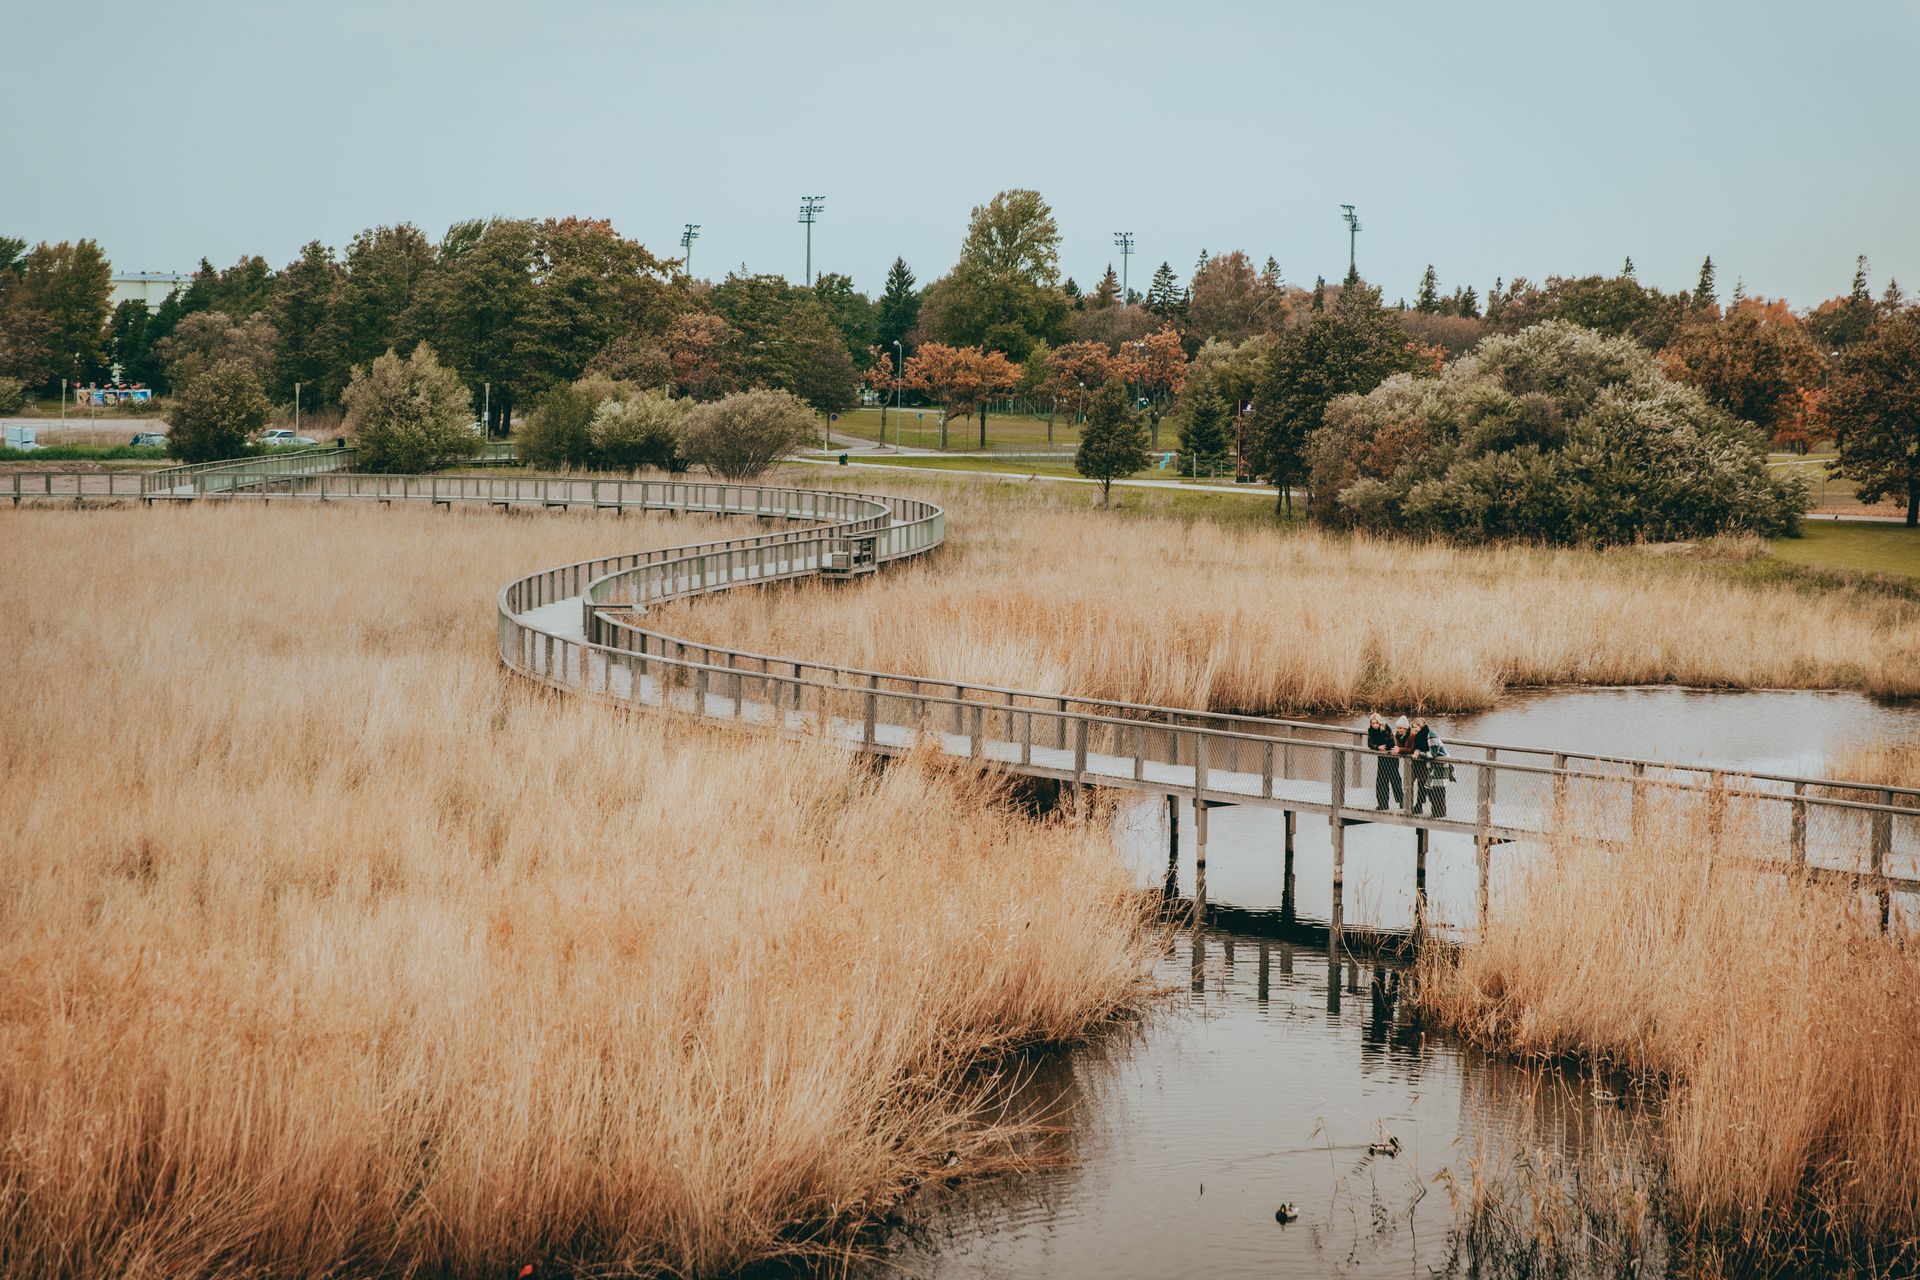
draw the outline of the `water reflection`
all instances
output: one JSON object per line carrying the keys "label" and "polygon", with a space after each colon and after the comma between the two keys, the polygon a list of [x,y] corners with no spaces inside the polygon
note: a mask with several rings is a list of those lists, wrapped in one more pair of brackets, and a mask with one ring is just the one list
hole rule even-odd
{"label": "water reflection", "polygon": [[[942,1189],[926,1198],[914,1225],[891,1240],[884,1267],[928,1276],[1165,1275],[1202,1268],[1214,1276],[1291,1274],[1396,1275],[1446,1264],[1455,1219],[1447,1196],[1434,1191],[1431,1179],[1526,1135],[1526,1142],[1577,1155],[1600,1121],[1616,1124],[1628,1113],[1575,1080],[1529,1072],[1429,1033],[1406,1007],[1404,968],[1394,961],[1351,958],[1330,965],[1323,949],[1260,936],[1196,930],[1171,938],[1156,975],[1180,995],[1143,1030],[1092,1051],[1058,1055],[1033,1071],[1028,1088],[1073,1131],[1071,1163],[1012,1178]],[[1299,1220],[1281,1226],[1274,1210],[1295,1204]]]}

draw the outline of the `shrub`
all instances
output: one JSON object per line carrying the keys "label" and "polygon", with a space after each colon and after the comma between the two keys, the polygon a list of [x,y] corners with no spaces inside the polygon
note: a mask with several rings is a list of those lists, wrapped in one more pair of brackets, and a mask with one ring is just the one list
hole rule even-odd
{"label": "shrub", "polygon": [[439,363],[430,345],[421,343],[409,357],[401,358],[391,349],[367,367],[356,367],[343,397],[347,408],[346,425],[358,448],[357,465],[369,471],[420,472],[478,451],[480,440],[471,427],[474,418],[471,392],[457,373]]}
{"label": "shrub", "polygon": [[625,400],[633,394],[631,387],[604,377],[590,376],[551,387],[542,397],[517,434],[518,456],[530,466],[550,470],[592,466],[597,460],[590,428],[599,406],[608,399]]}
{"label": "shrub", "polygon": [[271,415],[271,406],[251,365],[239,359],[223,359],[213,363],[177,391],[168,412],[168,452],[184,464],[236,458],[246,453],[250,437],[266,425]]}
{"label": "shrub", "polygon": [[9,415],[19,413],[25,405],[25,387],[20,379],[8,377],[0,377],[0,415]]}
{"label": "shrub", "polygon": [[1667,378],[1650,353],[1630,338],[1611,338],[1556,320],[1511,336],[1490,338],[1435,379],[1392,378],[1367,395],[1336,399],[1307,448],[1316,518],[1329,523],[1477,540],[1513,538],[1575,545],[1691,539],[1727,532],[1775,535],[1792,531],[1806,500],[1803,485],[1768,472],[1761,433],[1708,403],[1698,391]]}
{"label": "shrub", "polygon": [[803,400],[783,391],[756,390],[729,395],[718,401],[696,407],[686,418],[682,445],[688,461],[730,481],[756,478],[775,462],[809,442],[815,433],[816,417]]}
{"label": "shrub", "polygon": [[663,392],[652,392],[628,399],[608,398],[598,405],[588,427],[589,440],[598,463],[609,467],[630,469],[648,467],[682,471],[681,430],[692,405],[689,401],[673,399]]}
{"label": "shrub", "polygon": [[1148,433],[1145,425],[1130,406],[1125,388],[1116,380],[1100,388],[1090,403],[1074,462],[1076,472],[1101,483],[1103,505],[1110,503],[1111,482],[1145,468],[1148,461]]}

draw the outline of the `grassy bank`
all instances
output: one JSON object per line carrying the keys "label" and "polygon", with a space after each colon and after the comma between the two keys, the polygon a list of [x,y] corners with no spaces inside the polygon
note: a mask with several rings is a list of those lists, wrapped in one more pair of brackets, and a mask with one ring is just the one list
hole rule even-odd
{"label": "grassy bank", "polygon": [[[1376,703],[1429,710],[1483,707],[1516,685],[1667,683],[1730,687],[1851,688],[1890,695],[1920,692],[1920,601],[1863,593],[1815,593],[1794,581],[1738,581],[1712,564],[1626,552],[1602,554],[1522,548],[1462,548],[1342,537],[1275,526],[1267,508],[1242,496],[1126,490],[1127,511],[1106,514],[1082,487],[924,478],[921,489],[950,507],[949,544],[936,559],[891,572],[851,593],[823,584],[727,595],[649,614],[660,630],[758,651],[1046,691],[1237,710],[1348,710]],[[1240,519],[1183,519],[1180,497]],[[841,484],[841,488],[902,489],[891,474]]]}
{"label": "grassy bank", "polygon": [[[694,1275],[835,1249],[957,1153],[962,1170],[1007,1160],[1009,1133],[981,1110],[980,1063],[1016,1043],[1072,1040],[1142,1001],[1143,939],[1130,884],[1097,827],[1019,819],[967,781],[915,761],[874,773],[837,751],[606,711],[506,677],[494,657],[494,592],[513,574],[610,550],[700,536],[704,522],[239,506],[0,513],[0,532],[17,561],[0,627],[9,655],[0,913],[0,1271],[18,1275],[516,1274],[522,1266]],[[191,582],[156,568],[190,563]]]}
{"label": "grassy bank", "polygon": [[[1755,875],[1736,856],[1771,849],[1759,834],[1728,830],[1722,858],[1697,814],[1657,814],[1653,839],[1629,853],[1601,852],[1567,841],[1528,869],[1498,897],[1482,941],[1459,952],[1425,960],[1419,997],[1429,1014],[1478,1045],[1527,1058],[1581,1057],[1646,1083],[1656,1119],[1647,1145],[1661,1176],[1648,1207],[1722,1272],[1796,1275],[1809,1259],[1843,1257],[1890,1276],[1920,1263],[1920,950],[1879,936],[1848,891],[1805,881]],[[1596,1205],[1615,1201],[1589,1174],[1587,1196]]]}
{"label": "grassy bank", "polygon": [[1805,521],[1799,538],[1777,539],[1771,545],[1771,555],[1792,564],[1859,574],[1883,574],[1920,579],[1920,531],[1885,522]]}

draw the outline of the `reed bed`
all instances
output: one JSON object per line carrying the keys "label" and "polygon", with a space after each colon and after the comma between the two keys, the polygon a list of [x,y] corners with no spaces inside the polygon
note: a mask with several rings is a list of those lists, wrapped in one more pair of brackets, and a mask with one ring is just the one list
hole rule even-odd
{"label": "reed bed", "polygon": [[1081,1038],[1145,1001],[1149,943],[1131,882],[1096,824],[1022,819],[975,782],[916,760],[878,771],[837,750],[594,707],[508,677],[493,659],[493,595],[514,574],[592,554],[701,535],[702,522],[432,514],[410,510],[201,508],[0,513],[12,569],[5,586],[0,909],[0,1273],[42,1276],[421,1275],[565,1271],[713,1275],[766,1259],[832,1253],[934,1171],[1017,1160],[1022,1150],[991,1100],[992,1060],[1015,1046]]}
{"label": "reed bed", "polygon": [[1844,1258],[1886,1275],[1920,1263],[1920,947],[1876,932],[1877,909],[1850,889],[1754,870],[1741,856],[1771,851],[1730,827],[1716,843],[1703,816],[1669,808],[1645,844],[1629,852],[1601,852],[1569,839],[1530,865],[1497,901],[1482,939],[1455,954],[1425,958],[1419,990],[1424,1010],[1473,1043],[1532,1059],[1579,1058],[1646,1083],[1657,1122],[1651,1145],[1658,1165],[1659,1211],[1681,1245],[1734,1271],[1792,1269],[1791,1259]]}
{"label": "reed bed", "polygon": [[1699,686],[1857,689],[1882,694],[1920,694],[1920,604],[1884,597],[1808,593],[1786,585],[1741,583],[1678,559],[1513,547],[1469,549],[1137,514],[1123,520],[1025,485],[1011,504],[1000,485],[947,486],[932,496],[950,507],[948,546],[938,555],[847,590],[821,582],[729,595],[654,611],[648,625],[705,642],[913,674],[1091,697],[1248,712],[1350,711],[1373,705],[1456,711],[1485,707],[1514,687],[1669,683]]}
{"label": "reed bed", "polygon": [[1892,787],[1920,788],[1920,742],[1883,741],[1878,743],[1858,744],[1838,752],[1830,766],[1834,777]]}

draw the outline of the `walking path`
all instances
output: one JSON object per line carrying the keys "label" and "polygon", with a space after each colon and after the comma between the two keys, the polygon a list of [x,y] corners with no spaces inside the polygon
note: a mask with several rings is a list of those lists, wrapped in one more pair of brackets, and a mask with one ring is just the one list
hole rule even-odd
{"label": "walking path", "polygon": [[1842,876],[1888,921],[1896,892],[1907,915],[1920,891],[1920,791],[1772,774],[1729,775],[1716,769],[1508,744],[1456,742],[1439,815],[1411,811],[1420,788],[1409,784],[1401,808],[1376,810],[1372,788],[1382,757],[1368,751],[1357,729],[957,682],[708,645],[646,628],[649,607],[743,586],[815,577],[853,579],[937,549],[945,538],[945,511],[920,499],[832,491],[694,482],[439,475],[364,475],[351,472],[352,450],[320,450],[143,475],[145,501],[222,500],[484,503],[492,506],[713,513],[757,518],[762,530],[722,541],[647,550],[543,570],[507,584],[498,595],[499,653],[507,667],[572,693],[761,729],[803,734],[883,756],[928,749],[1069,786],[1140,790],[1192,805],[1200,873],[1195,896],[1204,911],[1207,812],[1224,804],[1281,809],[1288,866],[1296,817],[1311,812],[1329,822],[1333,862],[1330,940],[1338,947],[1342,929],[1344,830],[1363,821],[1413,828],[1416,895],[1423,902],[1428,837],[1435,831],[1471,836],[1478,852],[1484,908],[1489,849],[1497,843],[1538,840],[1570,822],[1600,841],[1628,842],[1679,804],[1704,806],[1711,839],[1773,846],[1772,869]]}

